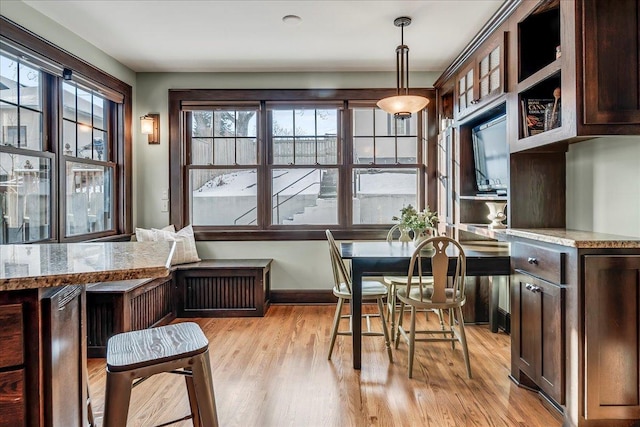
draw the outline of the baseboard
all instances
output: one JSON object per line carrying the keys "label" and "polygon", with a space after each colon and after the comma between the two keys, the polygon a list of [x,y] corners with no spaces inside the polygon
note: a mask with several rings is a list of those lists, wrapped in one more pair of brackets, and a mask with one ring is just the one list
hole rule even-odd
{"label": "baseboard", "polygon": [[298,304],[302,305],[307,304],[336,304],[337,299],[333,294],[331,290],[272,290],[270,292],[270,300],[271,304]]}
{"label": "baseboard", "polygon": [[507,312],[500,308],[498,310],[498,328],[502,330],[509,335],[510,331],[510,313]]}

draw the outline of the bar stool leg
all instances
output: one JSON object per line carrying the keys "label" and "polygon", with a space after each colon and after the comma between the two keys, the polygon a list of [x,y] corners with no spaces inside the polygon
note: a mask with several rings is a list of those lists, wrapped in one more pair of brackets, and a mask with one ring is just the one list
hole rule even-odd
{"label": "bar stool leg", "polygon": [[104,414],[103,421],[103,427],[121,427],[126,426],[131,392],[132,378],[131,371],[120,373],[107,372],[106,385]]}
{"label": "bar stool leg", "polygon": [[194,357],[194,361],[192,369],[193,373],[193,379],[196,397],[202,425],[208,427],[218,427],[218,423],[212,379],[212,373],[211,369],[208,349],[201,354]]}
{"label": "bar stool leg", "polygon": [[[186,385],[187,389],[190,408],[192,416],[193,425],[196,427],[204,427],[202,423],[201,423],[198,406],[198,403],[194,384],[193,373],[191,372],[191,375],[185,376]],[[185,370],[191,371],[190,368],[185,368]]]}

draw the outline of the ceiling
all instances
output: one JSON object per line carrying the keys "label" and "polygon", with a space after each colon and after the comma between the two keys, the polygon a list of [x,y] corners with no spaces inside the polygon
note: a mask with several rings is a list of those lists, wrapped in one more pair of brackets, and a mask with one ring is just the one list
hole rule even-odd
{"label": "ceiling", "polygon": [[[136,72],[361,71],[395,71],[395,47],[400,44],[401,31],[392,24],[397,16],[410,16],[414,22],[403,30],[405,43],[410,47],[410,71],[442,71],[453,60],[500,6],[504,0],[437,0],[408,1],[324,0],[278,1],[256,0],[215,1],[81,0],[24,0],[25,3],[75,33]],[[285,24],[281,18],[293,14],[303,18],[298,24]]]}

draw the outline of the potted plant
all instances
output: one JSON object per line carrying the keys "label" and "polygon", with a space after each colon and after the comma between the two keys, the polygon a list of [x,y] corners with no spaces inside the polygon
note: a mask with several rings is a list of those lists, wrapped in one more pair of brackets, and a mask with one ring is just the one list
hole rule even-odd
{"label": "potted plant", "polygon": [[436,212],[431,212],[428,206],[422,211],[418,211],[410,204],[401,209],[401,215],[391,218],[395,221],[399,221],[399,227],[412,230],[414,235],[414,243],[416,246],[423,240],[431,237],[436,234],[435,228],[439,222],[438,217]]}

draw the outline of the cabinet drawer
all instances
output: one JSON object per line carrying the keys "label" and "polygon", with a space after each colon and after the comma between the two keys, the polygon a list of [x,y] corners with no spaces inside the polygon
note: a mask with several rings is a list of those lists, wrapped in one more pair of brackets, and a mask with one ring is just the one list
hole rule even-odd
{"label": "cabinet drawer", "polygon": [[523,270],[532,275],[554,283],[565,283],[565,261],[564,263],[565,253],[556,251],[535,245],[514,242],[511,247],[511,258],[515,269]]}
{"label": "cabinet drawer", "polygon": [[0,368],[23,365],[23,312],[21,304],[9,304],[0,306],[0,325],[3,325],[0,329]]}
{"label": "cabinet drawer", "polygon": [[24,376],[24,369],[19,369],[5,372],[0,372],[0,390],[4,390],[0,395],[0,427],[13,427],[26,426],[25,413]]}

